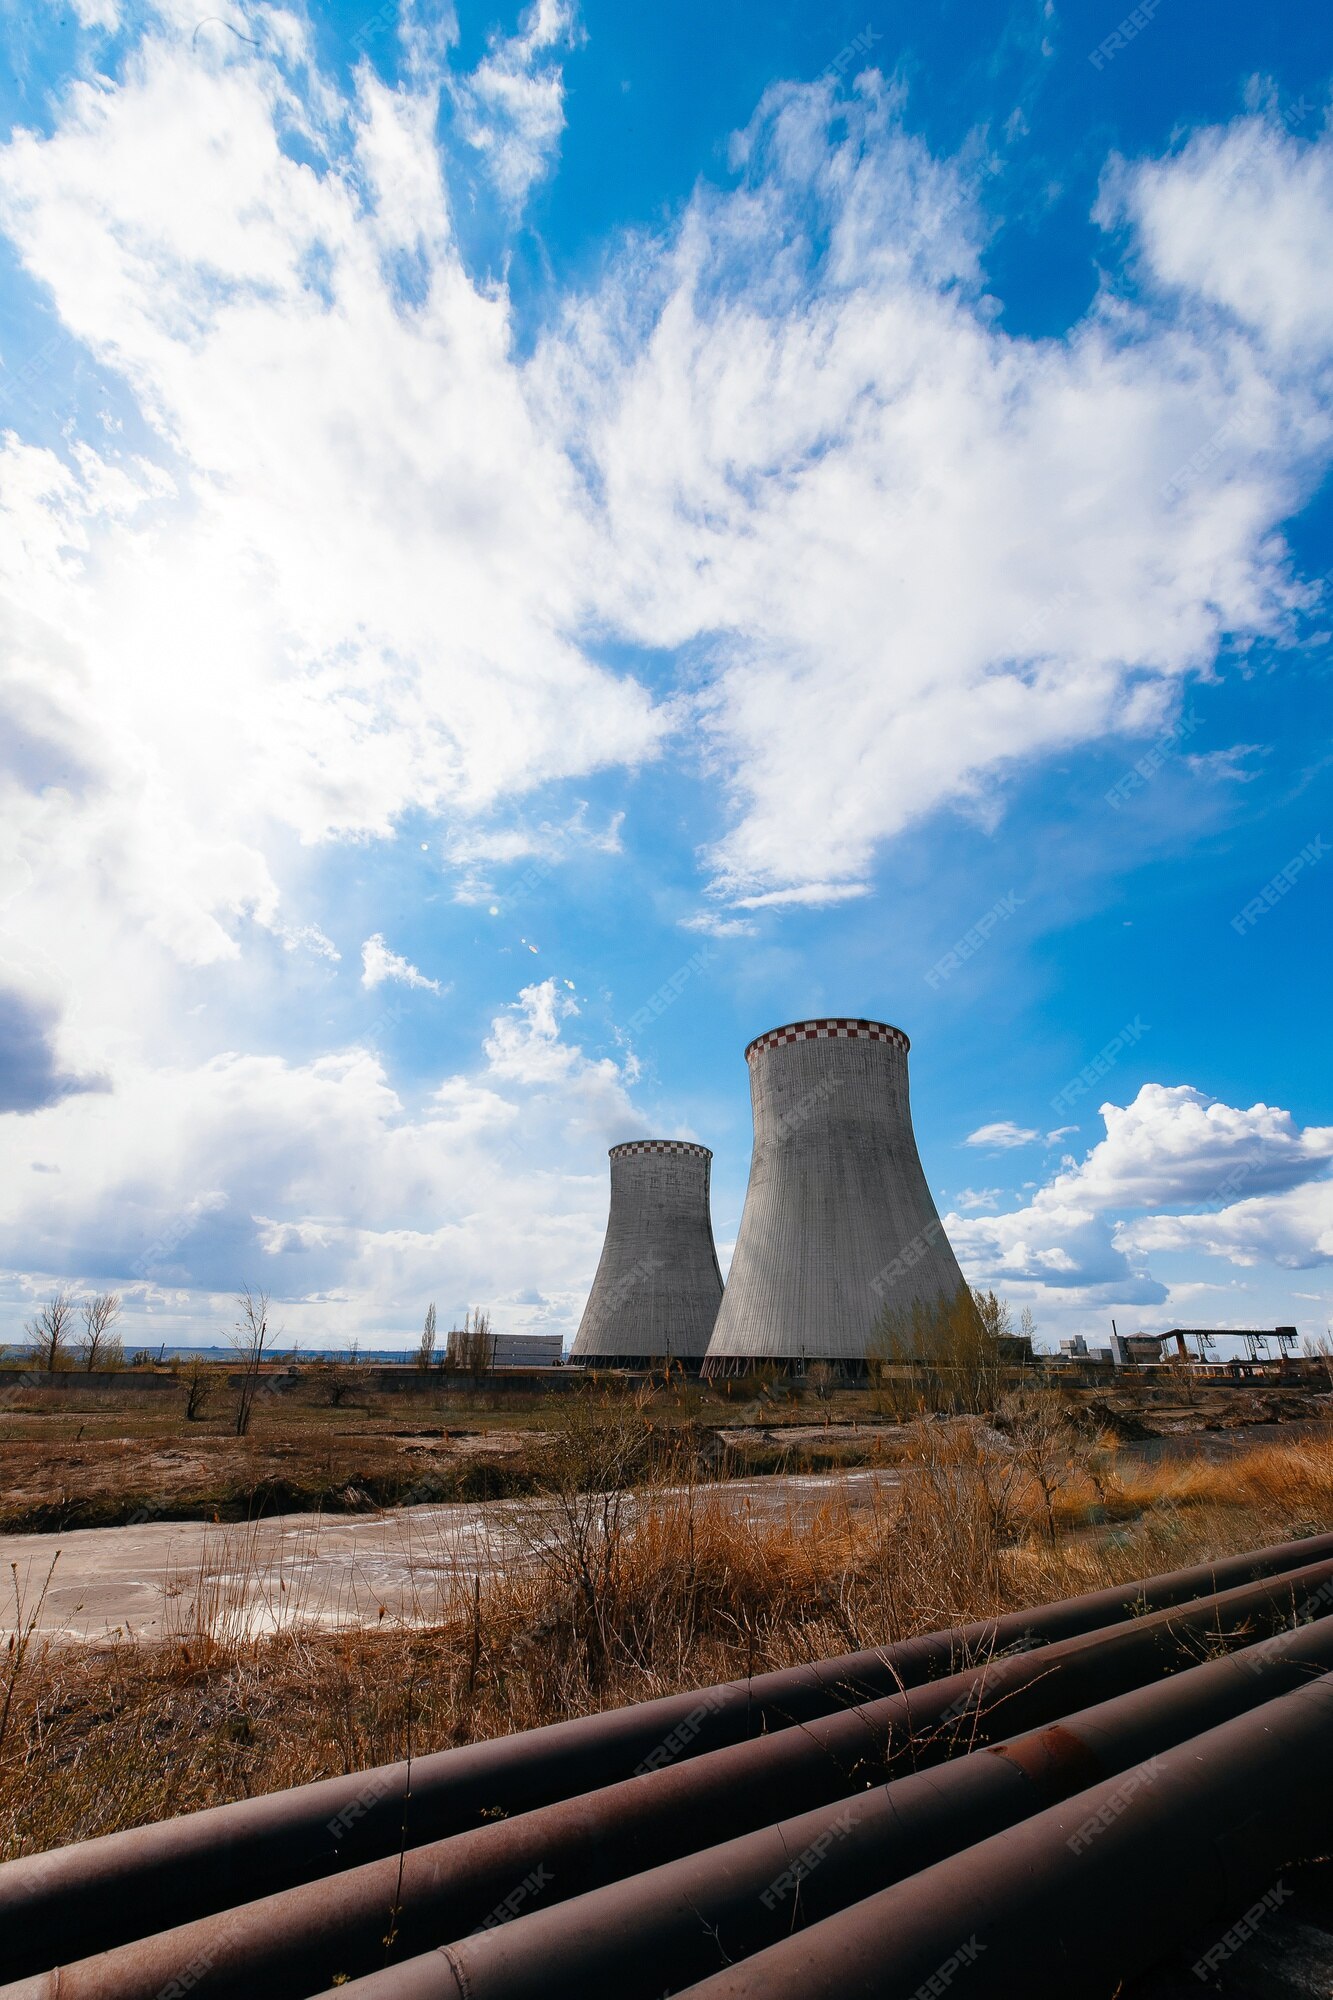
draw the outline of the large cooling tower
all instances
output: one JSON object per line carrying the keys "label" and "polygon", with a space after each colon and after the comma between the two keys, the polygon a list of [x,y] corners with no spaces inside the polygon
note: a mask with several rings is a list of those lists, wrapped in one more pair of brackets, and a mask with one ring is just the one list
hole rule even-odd
{"label": "large cooling tower", "polygon": [[706,1352],[722,1295],[722,1282],[714,1246],[709,1207],[711,1151],[700,1145],[670,1140],[644,1140],[617,1145],[610,1150],[610,1212],[602,1254],[570,1357],[573,1362],[635,1366],[664,1359],[699,1364]]}
{"label": "large cooling tower", "polygon": [[907,1074],[908,1037],[892,1025],[857,1019],[803,1021],[763,1034],[747,1047],[754,1129],[752,1164],[735,1253],[703,1372],[722,1375],[759,1360],[796,1364],[818,1359],[864,1364],[872,1334],[887,1306],[894,1313],[954,1296],[964,1281],[926,1185],[912,1129]]}

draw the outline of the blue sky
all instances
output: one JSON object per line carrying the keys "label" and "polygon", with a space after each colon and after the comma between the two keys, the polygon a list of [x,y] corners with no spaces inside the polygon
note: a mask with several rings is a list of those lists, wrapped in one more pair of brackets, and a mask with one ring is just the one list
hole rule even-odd
{"label": "blue sky", "polygon": [[1333,140],[1333,23],[1300,6],[1030,7],[629,9],[543,0],[529,11],[72,4],[12,13],[0,165],[0,462],[4,831],[0,852],[0,1333],[55,1282],[121,1290],[135,1339],[213,1338],[240,1283],[269,1287],[289,1338],[377,1341],[482,1304],[505,1326],[574,1330],[605,1219],[605,1148],[640,1133],[691,1135],[714,1147],[714,1220],[724,1266],[743,1202],[750,1133],[744,1042],[777,1022],[831,1011],[889,1018],[910,1033],[917,1140],[965,1272],[1032,1309],[1043,1339],[1128,1325],[1292,1323],[1320,1335],[1333,1315],[1333,1114],[1325,1055],[1329,939]]}

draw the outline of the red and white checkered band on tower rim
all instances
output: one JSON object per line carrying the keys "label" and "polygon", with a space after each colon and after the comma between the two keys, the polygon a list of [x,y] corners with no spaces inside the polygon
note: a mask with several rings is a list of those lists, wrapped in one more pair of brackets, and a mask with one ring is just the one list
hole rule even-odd
{"label": "red and white checkered band on tower rim", "polygon": [[647,1140],[621,1143],[609,1149],[609,1157],[652,1154],[686,1155],[712,1159],[711,1149],[691,1142],[675,1141]]}
{"label": "red and white checkered band on tower rim", "polygon": [[778,1047],[801,1042],[823,1040],[862,1039],[888,1043],[905,1052],[910,1048],[909,1038],[903,1031],[889,1024],[856,1018],[828,1018],[797,1022],[769,1031],[758,1037],[746,1047],[745,1056],[748,1063],[757,1055]]}

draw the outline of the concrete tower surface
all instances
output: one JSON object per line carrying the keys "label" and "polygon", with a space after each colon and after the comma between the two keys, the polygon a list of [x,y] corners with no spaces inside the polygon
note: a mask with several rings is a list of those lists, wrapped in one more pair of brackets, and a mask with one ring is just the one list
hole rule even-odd
{"label": "concrete tower surface", "polygon": [[887,1308],[895,1313],[953,1298],[964,1281],[933,1202],[917,1154],[909,1104],[906,1035],[896,1027],[868,1020],[842,1018],[801,1021],[763,1034],[745,1049],[751,1088],[755,1146],[734,1257],[703,1372],[711,1376],[731,1373],[757,1361],[865,1363],[874,1328]]}
{"label": "concrete tower surface", "polygon": [[602,1254],[570,1357],[576,1363],[637,1366],[666,1358],[698,1365],[706,1352],[722,1295],[722,1281],[714,1246],[709,1207],[711,1152],[704,1146],[675,1140],[640,1140],[610,1148],[610,1211]]}

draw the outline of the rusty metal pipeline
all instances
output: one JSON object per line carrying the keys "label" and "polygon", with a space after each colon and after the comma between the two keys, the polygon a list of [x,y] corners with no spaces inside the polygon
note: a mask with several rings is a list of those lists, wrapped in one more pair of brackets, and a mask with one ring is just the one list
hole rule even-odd
{"label": "rusty metal pipeline", "polygon": [[3,1989],[7,2000],[153,2000],[188,1968],[190,1990],[202,2000],[283,2000],[374,1969],[384,1960],[386,1935],[403,1957],[422,1953],[483,1923],[537,1870],[551,1904],[692,1851],[704,1826],[715,1841],[884,1782],[906,1765],[925,1766],[1116,1693],[1198,1658],[1199,1650],[1237,1645],[1333,1601],[1333,1562],[1323,1562],[968,1670],[944,1680],[795,1726],[430,1844],[82,1959]]}
{"label": "rusty metal pipeline", "polygon": [[69,1959],[114,1947],[158,1929],[165,1909],[179,1924],[385,1856],[485,1824],[485,1815],[521,1813],[623,1780],[652,1758],[674,1763],[949,1673],[962,1661],[1013,1645],[1062,1640],[1147,1609],[1155,1610],[1333,1555],[1333,1534],[1270,1547],[889,1646],[678,1695],[419,1758],[412,1766],[410,1798],[406,1763],[393,1764],[129,1830],[0,1865],[0,1978],[13,1979],[49,1964],[52,1938]]}
{"label": "rusty metal pipeline", "polygon": [[520,1899],[514,1914],[436,1950],[327,1991],[322,2000],[582,2000],[589,1994],[615,1994],[618,2000],[659,2000],[899,1881],[1118,1772],[1147,1782],[1161,1752],[1333,1669],[1333,1617],[1305,1626],[1072,1714],[1052,1724],[868,1792],[724,1842],[547,1908],[540,1894]]}
{"label": "rusty metal pipeline", "polygon": [[1226,1935],[1239,1918],[1254,1927],[1291,1892],[1283,1871],[1327,1853],[1333,1834],[1333,1675],[1326,1675],[1165,1751],[1145,1767],[1111,1778],[922,1870],[736,1965],[682,1990],[689,2000],[900,2000],[956,1990],[971,2000],[1101,2000],[1184,1944],[1198,1954],[1192,1969],[1202,1982],[1232,1952]]}

